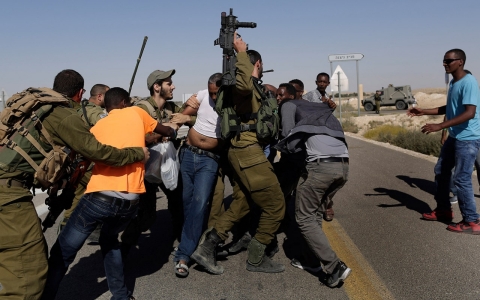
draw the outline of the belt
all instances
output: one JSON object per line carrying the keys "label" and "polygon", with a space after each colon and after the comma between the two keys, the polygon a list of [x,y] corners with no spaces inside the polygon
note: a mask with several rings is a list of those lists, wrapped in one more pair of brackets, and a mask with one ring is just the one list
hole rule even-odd
{"label": "belt", "polygon": [[17,180],[15,179],[10,178],[8,179],[0,179],[0,185],[6,186],[9,187],[19,187],[27,189],[29,189],[33,186],[28,184],[24,181]]}
{"label": "belt", "polygon": [[320,162],[324,163],[333,162],[340,162],[349,163],[349,158],[347,157],[328,157],[324,158],[320,158],[315,160],[315,162],[319,163]]}
{"label": "belt", "polygon": [[96,192],[95,192],[91,195],[95,198],[102,201],[121,207],[125,209],[128,209],[138,204],[140,200],[129,200],[115,197]]}
{"label": "belt", "polygon": [[192,152],[200,155],[204,155],[213,159],[217,162],[219,161],[220,157],[219,155],[215,154],[212,152],[204,150],[194,146],[187,144],[185,144],[182,146],[188,149]]}

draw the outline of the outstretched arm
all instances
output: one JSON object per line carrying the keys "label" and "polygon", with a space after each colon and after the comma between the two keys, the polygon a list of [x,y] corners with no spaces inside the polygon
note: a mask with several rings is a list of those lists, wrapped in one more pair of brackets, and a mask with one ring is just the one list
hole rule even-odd
{"label": "outstretched arm", "polygon": [[423,109],[416,107],[409,108],[407,112],[407,115],[411,117],[415,116],[430,115],[440,115],[445,114],[446,110],[446,106],[442,106],[440,107],[439,107],[431,109]]}
{"label": "outstretched arm", "polygon": [[427,134],[429,133],[438,131],[442,129],[450,127],[461,124],[475,117],[476,107],[475,105],[464,105],[465,107],[465,111],[459,115],[450,120],[446,120],[443,122],[439,124],[427,124],[422,127],[422,132]]}

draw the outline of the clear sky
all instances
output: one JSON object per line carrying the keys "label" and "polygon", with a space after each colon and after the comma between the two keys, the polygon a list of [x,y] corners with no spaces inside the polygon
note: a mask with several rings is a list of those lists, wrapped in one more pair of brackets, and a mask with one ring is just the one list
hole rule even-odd
{"label": "clear sky", "polygon": [[[205,88],[208,76],[221,70],[222,54],[220,47],[212,45],[219,33],[221,12],[232,8],[239,21],[257,22],[257,28],[238,30],[251,49],[255,49],[262,54],[265,69],[275,69],[274,73],[265,74],[263,82],[275,85],[297,78],[303,81],[307,91],[315,88],[315,77],[320,72],[330,72],[328,54],[361,53],[366,56],[360,62],[360,79],[365,91],[371,91],[391,83],[395,85],[411,85],[413,89],[444,86],[443,54],[449,49],[461,47],[467,54],[466,68],[480,77],[480,1],[476,0],[405,0],[399,1],[359,0],[329,1],[324,0],[302,1],[231,0],[178,1],[88,1],[18,1],[1,1],[0,12],[0,89],[4,89],[8,96],[29,87],[52,86],[54,77],[62,69],[76,69],[85,79],[85,87],[88,91],[94,83],[101,83],[128,88],[144,36],[149,37],[133,87],[132,95],[147,96],[146,78],[155,69],[176,69],[173,81],[175,86],[174,99],[181,100],[183,93],[192,93]],[[356,91],[355,62],[343,62],[341,66],[349,78],[351,91]]]}

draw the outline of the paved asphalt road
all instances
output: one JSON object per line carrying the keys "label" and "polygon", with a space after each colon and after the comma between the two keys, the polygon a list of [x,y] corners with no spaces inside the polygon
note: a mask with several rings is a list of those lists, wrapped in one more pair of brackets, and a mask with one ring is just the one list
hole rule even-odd
{"label": "paved asphalt road", "polygon": [[[316,275],[291,267],[287,255],[298,249],[298,245],[286,242],[284,233],[279,235],[281,249],[274,259],[287,265],[285,272],[278,274],[251,273],[245,270],[246,252],[241,253],[219,262],[225,267],[225,273],[219,276],[209,275],[193,265],[188,278],[180,279],[175,277],[170,253],[175,243],[172,239],[170,220],[164,196],[159,193],[156,223],[150,232],[144,233],[137,248],[131,252],[126,265],[127,282],[137,299],[361,299],[480,299],[480,257],[477,253],[480,237],[447,232],[445,223],[421,221],[420,214],[434,207],[433,161],[420,155],[412,155],[407,151],[388,148],[358,138],[348,137],[351,158],[349,181],[334,199],[335,217],[333,222],[323,224],[334,250],[354,271],[341,288],[330,289],[321,283],[322,274]],[[110,299],[100,251],[97,245],[84,245],[63,282],[57,299]],[[47,230],[46,237],[50,248],[56,238],[56,227]],[[37,195],[34,201],[40,210],[44,195]],[[454,206],[455,222],[461,219],[457,205]],[[474,179],[474,190],[478,192],[478,185]]]}

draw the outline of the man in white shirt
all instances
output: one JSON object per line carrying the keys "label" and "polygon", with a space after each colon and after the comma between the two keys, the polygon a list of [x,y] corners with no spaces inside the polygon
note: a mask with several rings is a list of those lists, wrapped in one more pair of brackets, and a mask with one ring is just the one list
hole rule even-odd
{"label": "man in white shirt", "polygon": [[221,80],[222,73],[215,73],[208,79],[208,89],[197,92],[197,99],[200,104],[198,108],[187,107],[182,113],[185,114],[197,114],[197,118],[195,124],[188,133],[186,143],[181,147],[179,157],[181,165],[180,170],[183,183],[184,224],[181,237],[181,241],[179,245],[174,258],[175,266],[175,273],[180,277],[186,277],[188,274],[188,265],[190,261],[190,256],[195,250],[204,229],[203,225],[208,212],[208,203],[211,198],[215,182],[217,178],[218,162],[220,157],[218,155],[221,142],[220,135],[220,120],[218,115],[214,109],[218,90],[217,82]]}

